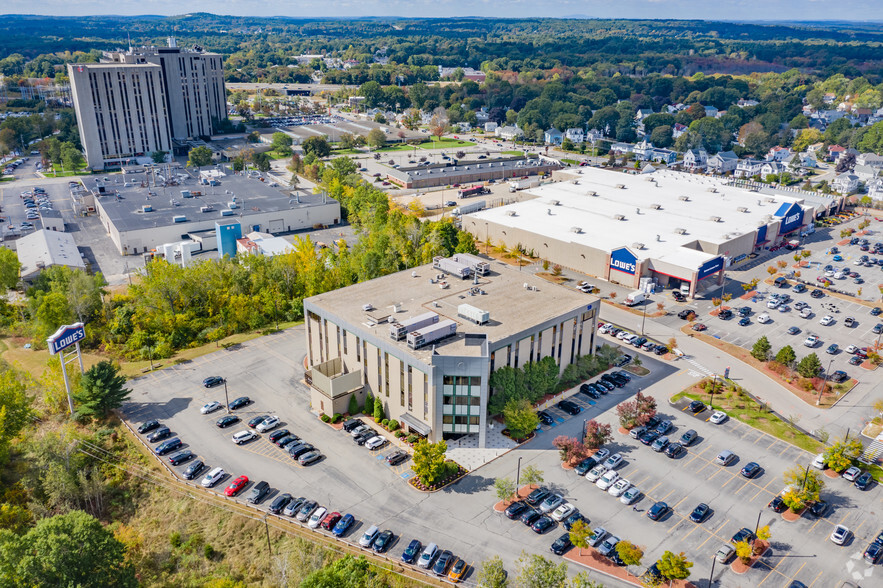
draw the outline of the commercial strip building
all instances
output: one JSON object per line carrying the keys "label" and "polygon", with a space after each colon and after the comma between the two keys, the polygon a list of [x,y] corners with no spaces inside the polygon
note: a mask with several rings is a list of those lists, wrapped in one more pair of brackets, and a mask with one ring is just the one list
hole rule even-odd
{"label": "commercial strip building", "polygon": [[388,181],[401,187],[417,189],[441,186],[517,178],[534,175],[545,175],[561,168],[560,163],[555,160],[543,157],[528,159],[521,156],[480,160],[462,160],[439,164],[417,165],[388,170],[387,175]]}
{"label": "commercial strip building", "polygon": [[304,299],[308,355],[306,380],[311,386],[311,409],[325,414],[344,413],[353,394],[361,405],[368,393],[383,403],[386,416],[400,422],[404,429],[435,440],[465,434],[479,434],[479,446],[484,448],[487,429],[493,425],[487,418],[490,373],[503,366],[520,367],[548,356],[553,357],[562,370],[580,355],[592,354],[599,299],[479,257],[459,254],[430,264]]}
{"label": "commercial strip building", "polygon": [[[167,243],[197,241],[203,250],[216,248],[216,223],[238,222],[246,233],[255,231],[275,234],[334,225],[340,221],[340,204],[323,194],[305,194],[273,187],[258,179],[235,173],[230,167],[220,166],[203,169],[197,176],[190,171],[166,166],[103,178],[89,175],[81,180],[93,197],[99,218],[121,255],[148,253]],[[235,254],[237,246],[233,240],[229,253]]]}
{"label": "commercial strip building", "polygon": [[64,232],[42,229],[22,237],[16,241],[16,252],[21,265],[20,276],[23,281],[29,282],[36,278],[45,267],[62,265],[81,270],[85,270],[85,264],[72,235]]}
{"label": "commercial strip building", "polygon": [[222,55],[203,51],[201,47],[181,48],[171,36],[166,47],[146,47],[106,53],[99,64],[69,64],[68,69],[79,130],[89,168],[98,169],[121,167],[129,159],[149,157],[153,151],[172,151],[173,141],[211,135],[218,122],[226,118],[226,96],[224,87]]}
{"label": "commercial strip building", "polygon": [[814,221],[815,205],[799,197],[781,194],[765,195],[732,185],[715,178],[665,170],[642,174],[630,174],[587,167],[566,176],[571,179],[527,190],[536,198],[463,216],[461,226],[481,240],[512,246],[519,243],[544,259],[592,276],[638,289],[650,281],[661,287],[678,287],[688,283],[690,297],[722,283],[724,270],[732,264],[740,262],[756,251],[794,237]]}

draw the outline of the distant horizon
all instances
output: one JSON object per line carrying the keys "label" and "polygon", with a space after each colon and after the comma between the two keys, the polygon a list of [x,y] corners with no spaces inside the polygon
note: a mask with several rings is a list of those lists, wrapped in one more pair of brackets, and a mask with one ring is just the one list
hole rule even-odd
{"label": "distant horizon", "polygon": [[[144,2],[129,0],[83,0],[75,2],[56,0],[45,0],[39,4],[40,11],[35,12],[35,4],[30,0],[7,0],[3,16],[85,17],[173,17],[196,13],[209,13],[216,16],[265,18],[351,20],[365,18],[438,18],[511,18],[666,20],[710,21],[740,23],[833,23],[878,24],[883,22],[883,3],[873,0],[842,0],[834,6],[820,0],[733,0],[716,4],[701,0],[621,0],[615,4],[604,0],[431,0],[303,0],[294,7],[286,3],[263,0],[231,0],[225,7],[225,13],[214,12],[219,8],[215,1],[197,0],[186,3],[187,10],[182,10],[182,3],[168,0],[157,0],[150,3],[150,13],[144,13]],[[739,19],[733,15],[763,14],[763,18]],[[843,19],[843,14],[860,15],[853,19]],[[298,14],[285,14],[295,9]]]}

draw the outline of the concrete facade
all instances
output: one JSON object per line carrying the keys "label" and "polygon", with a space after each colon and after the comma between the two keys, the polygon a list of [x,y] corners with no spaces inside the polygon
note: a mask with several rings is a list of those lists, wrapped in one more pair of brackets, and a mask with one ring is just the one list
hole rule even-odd
{"label": "concrete facade", "polygon": [[[531,275],[525,275],[504,264],[492,263],[490,271],[475,281],[446,275],[431,264],[305,299],[308,381],[311,385],[311,409],[327,414],[346,412],[352,394],[361,405],[368,393],[383,403],[386,417],[400,421],[405,429],[435,440],[478,432],[480,446],[484,446],[487,429],[492,425],[487,416],[490,373],[502,366],[523,367],[526,363],[552,356],[562,370],[580,355],[592,354],[599,299],[577,291],[557,286]],[[417,348],[390,336],[390,324],[429,313],[456,323],[456,334]],[[489,312],[491,320],[479,325],[459,314],[459,306],[465,302]]]}
{"label": "concrete facade", "polygon": [[545,158],[502,157],[488,160],[463,160],[439,164],[410,166],[389,170],[386,180],[403,188],[415,189],[449,185],[483,182],[490,180],[504,180],[534,175],[545,175],[561,168],[561,164],[554,160]]}

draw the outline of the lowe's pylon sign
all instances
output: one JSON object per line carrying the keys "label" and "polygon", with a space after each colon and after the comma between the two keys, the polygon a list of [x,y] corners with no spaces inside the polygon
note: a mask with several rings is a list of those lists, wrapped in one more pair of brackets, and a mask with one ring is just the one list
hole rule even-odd
{"label": "lowe's pylon sign", "polygon": [[610,263],[610,269],[615,270],[632,275],[636,274],[637,264],[637,258],[628,248],[624,247],[611,252]]}
{"label": "lowe's pylon sign", "polygon": [[66,325],[59,328],[54,334],[47,338],[48,347],[51,354],[55,354],[80,341],[85,338],[85,332],[83,323],[76,323],[72,325]]}

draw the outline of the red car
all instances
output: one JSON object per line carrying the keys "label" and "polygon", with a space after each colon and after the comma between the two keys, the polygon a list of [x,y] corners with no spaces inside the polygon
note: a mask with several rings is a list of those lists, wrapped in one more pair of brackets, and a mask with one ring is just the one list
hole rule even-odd
{"label": "red car", "polygon": [[333,512],[325,516],[325,517],[321,523],[320,527],[326,530],[331,531],[340,519],[342,515],[338,512]]}
{"label": "red car", "polygon": [[247,485],[249,481],[247,476],[242,475],[235,479],[224,491],[225,495],[230,497],[235,496]]}

